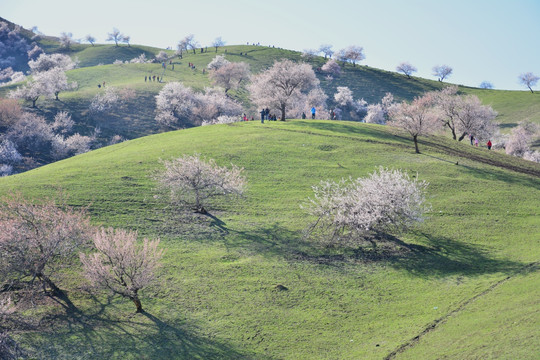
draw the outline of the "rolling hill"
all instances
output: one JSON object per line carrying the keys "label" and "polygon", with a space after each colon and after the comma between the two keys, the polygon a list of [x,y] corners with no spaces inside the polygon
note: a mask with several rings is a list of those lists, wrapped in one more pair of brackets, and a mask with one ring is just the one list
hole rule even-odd
{"label": "rolling hill", "polygon": [[[148,313],[133,315],[132,304],[119,298],[89,294],[77,269],[69,269],[57,279],[77,310],[66,308],[64,303],[42,299],[39,308],[27,308],[22,315],[35,327],[20,329],[14,336],[25,348],[46,358],[177,359],[265,359],[506,358],[535,359],[540,354],[538,322],[540,227],[538,201],[540,197],[540,165],[439,137],[421,138],[421,154],[415,154],[411,139],[387,127],[339,121],[298,121],[261,123],[255,122],[207,126],[149,136],[100,149],[20,174],[0,179],[1,193],[18,191],[31,197],[56,196],[60,190],[67,193],[72,206],[87,206],[95,224],[140,230],[140,236],[159,237],[166,252],[159,285],[144,291],[143,303]],[[429,183],[427,197],[432,205],[428,220],[417,229],[379,244],[376,249],[327,249],[305,241],[301,233],[312,219],[299,207],[312,193],[310,188],[321,180],[365,176],[380,166],[403,169]],[[161,167],[159,160],[197,152],[224,165],[232,163],[245,168],[249,186],[245,199],[234,203],[220,203],[210,216],[198,216],[173,209],[154,197],[155,187],[150,175]]]}

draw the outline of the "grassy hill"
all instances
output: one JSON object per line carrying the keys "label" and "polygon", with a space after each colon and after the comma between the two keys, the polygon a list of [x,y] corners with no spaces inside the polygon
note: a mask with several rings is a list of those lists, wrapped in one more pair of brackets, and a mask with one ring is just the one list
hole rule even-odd
{"label": "grassy hill", "polygon": [[[538,201],[540,194],[540,165],[437,137],[423,138],[420,142],[421,155],[415,155],[411,140],[387,127],[336,121],[294,121],[263,123],[254,122],[202,127],[150,136],[114,145],[0,180],[1,193],[19,191],[33,197],[54,196],[60,188],[68,193],[71,206],[88,206],[95,224],[140,230],[141,236],[160,237],[166,251],[160,284],[145,291],[143,301],[148,313],[133,315],[132,304],[122,299],[89,295],[75,268],[63,274],[59,281],[77,310],[43,298],[41,307],[23,313],[36,327],[14,334],[25,348],[41,353],[45,358],[180,359],[236,359],[505,358],[536,359],[540,353],[538,322],[540,227]],[[298,206],[311,195],[311,186],[324,179],[364,176],[381,166],[403,169],[430,183],[427,196],[433,207],[428,220],[418,229],[360,253],[350,249],[322,249],[302,239],[302,231],[311,220]],[[215,160],[221,165],[232,163],[245,168],[249,186],[245,199],[235,203],[222,203],[207,218],[172,210],[156,198],[150,174],[161,166],[158,161],[196,152]]]}

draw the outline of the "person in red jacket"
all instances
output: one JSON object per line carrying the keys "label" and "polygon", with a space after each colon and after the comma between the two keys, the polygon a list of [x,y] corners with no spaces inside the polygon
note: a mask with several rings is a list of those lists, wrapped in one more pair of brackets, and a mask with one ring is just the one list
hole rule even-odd
{"label": "person in red jacket", "polygon": [[488,150],[490,150],[492,146],[492,144],[491,140],[488,140],[487,144]]}

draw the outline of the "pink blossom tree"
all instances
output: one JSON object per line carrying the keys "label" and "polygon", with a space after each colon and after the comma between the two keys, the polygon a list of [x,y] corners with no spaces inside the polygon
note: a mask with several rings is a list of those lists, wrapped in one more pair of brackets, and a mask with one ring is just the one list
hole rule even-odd
{"label": "pink blossom tree", "polygon": [[341,73],[341,68],[337,62],[333,59],[328,59],[328,60],[321,68],[322,71],[334,77],[340,75]]}
{"label": "pink blossom tree", "polygon": [[285,121],[287,108],[293,103],[301,101],[312,89],[319,87],[319,81],[310,65],[303,63],[297,64],[287,59],[280,61],[276,61],[271,68],[256,75],[252,76],[252,82],[248,87],[252,101],[260,107],[269,107],[281,110],[281,120]]}
{"label": "pink blossom tree", "polygon": [[230,62],[222,66],[217,69],[213,70],[210,74],[210,79],[213,81],[214,85],[222,87],[225,91],[225,94],[232,89],[234,90],[239,88],[241,84],[249,79],[250,75],[250,69],[249,64],[242,62],[236,62],[232,63]]}
{"label": "pink blossom tree", "polygon": [[196,154],[192,156],[186,155],[179,158],[168,161],[163,161],[165,169],[156,173],[154,178],[158,183],[159,188],[164,191],[169,193],[170,201],[175,205],[183,206],[188,205],[197,213],[206,214],[208,208],[212,205],[211,200],[216,197],[223,197],[240,196],[244,193],[247,181],[243,174],[243,169],[231,164],[231,168],[218,166],[213,159],[207,160],[201,159],[200,155]]}
{"label": "pink blossom tree", "polygon": [[434,107],[435,101],[433,94],[429,93],[421,97],[415,99],[411,104],[404,102],[394,107],[393,107],[389,115],[390,119],[388,124],[402,129],[409,133],[413,138],[416,153],[420,153],[418,146],[418,136],[431,134],[440,127],[440,112]]}
{"label": "pink blossom tree", "polygon": [[85,277],[96,287],[109,290],[130,300],[134,303],[137,313],[144,312],[138,292],[156,281],[157,270],[161,267],[160,261],[163,254],[163,250],[158,249],[159,239],[151,241],[144,237],[142,246],[136,246],[137,232],[109,228],[99,230],[93,237],[93,242],[97,252],[88,255],[80,253],[80,259],[83,265]]}
{"label": "pink blossom tree", "polygon": [[366,177],[354,179],[342,179],[338,182],[331,180],[321,181],[319,185],[312,187],[314,194],[302,207],[317,220],[307,228],[306,234],[310,237],[316,236],[318,240],[329,245],[356,245],[367,239],[372,239],[372,235],[380,235],[390,232],[404,232],[423,220],[423,216],[430,208],[425,203],[424,193],[427,183],[410,179],[407,173],[400,170],[391,170],[382,168]]}
{"label": "pink blossom tree", "polygon": [[41,202],[32,202],[19,195],[14,195],[4,199],[0,207],[0,252],[7,277],[16,280],[28,279],[32,282],[36,279],[40,281],[45,291],[48,287],[55,295],[62,292],[53,280],[60,268],[71,264],[76,251],[90,239],[91,228],[88,217],[83,210],[76,210],[64,205],[60,207],[52,200],[45,200]]}

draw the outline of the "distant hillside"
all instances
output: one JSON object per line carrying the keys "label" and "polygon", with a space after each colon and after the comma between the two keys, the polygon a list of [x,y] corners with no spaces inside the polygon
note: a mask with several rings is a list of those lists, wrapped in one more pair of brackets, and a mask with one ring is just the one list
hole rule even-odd
{"label": "distant hillside", "polygon": [[[202,53],[199,48],[195,53],[185,51],[182,58],[174,57],[174,51],[167,50],[175,69],[170,64],[164,72],[160,63],[112,65],[116,61],[128,62],[142,54],[152,60],[161,49],[146,46],[102,44],[74,44],[69,51],[61,48],[56,38],[39,36],[35,41],[48,52],[63,52],[78,60],[80,68],[68,72],[69,80],[79,83],[76,91],[62,93],[59,101],[39,99],[36,112],[44,116],[51,122],[55,114],[61,111],[69,111],[76,124],[75,130],[83,135],[91,135],[97,126],[101,130],[98,142],[102,145],[107,144],[113,136],[119,135],[127,139],[131,139],[163,131],[155,121],[155,97],[166,82],[179,81],[197,90],[211,85],[208,75],[201,72],[216,55],[225,55],[229,61],[241,61],[249,63],[253,72],[258,72],[271,66],[274,61],[285,58],[297,61],[306,61],[313,66],[324,90],[328,97],[328,104],[331,108],[334,104],[333,96],[338,86],[347,86],[353,91],[355,99],[362,98],[371,104],[379,102],[387,92],[391,92],[397,101],[409,101],[426,92],[440,89],[450,84],[416,77],[408,78],[404,75],[367,66],[346,64],[342,69],[342,74],[331,79],[318,69],[327,61],[322,57],[316,57],[306,60],[299,52],[270,47],[245,45],[219,47],[217,53],[213,47]],[[460,92],[478,95],[484,103],[492,106],[499,114],[497,121],[502,122],[502,131],[507,132],[523,120],[540,123],[540,107],[539,94],[525,91],[486,90],[460,86]],[[96,85],[105,83],[118,88],[129,88],[135,91],[136,97],[105,113],[91,114],[88,109],[93,97],[104,91]],[[231,96],[242,103],[249,118],[257,117],[258,111],[251,104],[246,90],[230,91]],[[145,83],[144,78],[149,75],[163,76],[164,83]],[[18,85],[0,87],[0,96],[4,96]],[[34,34],[27,30],[21,30],[21,34],[31,39]],[[188,68],[187,63],[195,64],[195,70]],[[19,69],[28,65],[20,63]],[[540,147],[540,139],[535,144]]]}

